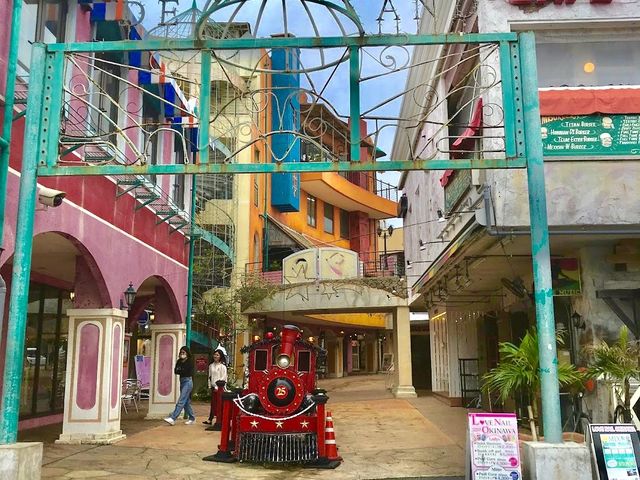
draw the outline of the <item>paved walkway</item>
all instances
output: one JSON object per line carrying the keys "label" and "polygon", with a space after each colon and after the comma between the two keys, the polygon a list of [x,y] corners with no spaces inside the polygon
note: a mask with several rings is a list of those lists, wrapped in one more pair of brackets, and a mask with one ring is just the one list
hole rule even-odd
{"label": "paved walkway", "polygon": [[123,418],[122,427],[128,438],[115,445],[107,446],[77,445],[60,445],[52,443],[61,430],[61,425],[21,433],[20,441],[44,441],[43,479],[95,478],[116,479],[209,479],[213,477],[224,479],[340,479],[445,478],[462,478],[464,471],[464,443],[466,411],[459,408],[450,408],[427,394],[411,400],[396,400],[384,387],[384,375],[371,375],[321,381],[321,386],[327,389],[330,397],[327,410],[332,411],[340,455],[344,458],[343,464],[335,470],[267,467],[245,464],[220,464],[201,461],[202,457],[216,452],[220,433],[205,431],[201,421],[208,412],[208,405],[196,404],[197,424],[188,426],[179,421],[173,428],[160,421],[143,421],[143,414],[130,413]]}

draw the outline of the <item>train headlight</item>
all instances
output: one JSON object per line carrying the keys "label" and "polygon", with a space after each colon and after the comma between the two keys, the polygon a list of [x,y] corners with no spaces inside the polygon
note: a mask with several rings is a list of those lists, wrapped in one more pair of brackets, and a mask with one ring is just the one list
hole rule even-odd
{"label": "train headlight", "polygon": [[277,366],[284,369],[288,368],[290,364],[290,357],[285,354],[281,354],[277,357],[276,362]]}

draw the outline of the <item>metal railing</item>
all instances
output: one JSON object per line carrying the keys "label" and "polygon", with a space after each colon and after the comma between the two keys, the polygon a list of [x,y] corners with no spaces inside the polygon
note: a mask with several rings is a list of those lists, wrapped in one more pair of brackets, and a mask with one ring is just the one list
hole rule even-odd
{"label": "metal railing", "polygon": [[377,195],[391,201],[398,202],[399,196],[397,187],[389,183],[383,181],[377,178],[377,175],[367,172],[340,172],[338,173],[350,182],[361,187],[373,192]]}
{"label": "metal railing", "polygon": [[[402,277],[406,274],[404,262],[401,256],[396,252],[387,254],[387,256],[380,252],[364,252],[359,255],[361,260],[359,260],[358,270],[355,278],[370,277]],[[270,283],[277,284],[282,284],[284,280],[283,276],[282,265],[278,265],[272,264],[272,269],[268,271],[263,271],[263,262],[252,262],[245,264],[244,273],[245,277],[258,277]],[[362,260],[362,258],[368,258],[368,260]]]}

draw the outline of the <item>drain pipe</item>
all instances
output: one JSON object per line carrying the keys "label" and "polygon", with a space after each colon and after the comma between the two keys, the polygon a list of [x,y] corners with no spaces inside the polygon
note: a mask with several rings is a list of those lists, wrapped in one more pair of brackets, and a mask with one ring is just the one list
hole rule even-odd
{"label": "drain pipe", "polygon": [[[531,233],[529,225],[517,230],[509,230],[495,226],[496,219],[493,213],[493,207],[490,186],[485,183],[483,191],[483,196],[485,215],[485,229],[488,235],[497,237],[512,236],[529,236]],[[550,235],[591,235],[597,234],[608,235],[640,235],[640,226],[636,224],[634,229],[614,229],[616,228],[593,230],[572,228],[550,229],[549,232]]]}

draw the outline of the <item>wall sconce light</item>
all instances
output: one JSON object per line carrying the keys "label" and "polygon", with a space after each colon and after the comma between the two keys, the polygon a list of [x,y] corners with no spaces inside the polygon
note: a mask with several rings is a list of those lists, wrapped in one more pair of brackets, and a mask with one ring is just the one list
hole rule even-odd
{"label": "wall sconce light", "polygon": [[120,309],[125,310],[130,310],[134,303],[137,292],[133,287],[133,285],[131,281],[128,287],[124,292],[123,291],[126,305],[120,299]]}
{"label": "wall sconce light", "polygon": [[261,337],[258,335],[254,335],[253,340],[255,342],[256,342],[260,341]]}
{"label": "wall sconce light", "polygon": [[571,319],[573,323],[573,326],[577,329],[585,330],[586,328],[586,323],[582,318],[582,317],[579,313],[574,311],[571,316]]}
{"label": "wall sconce light", "polygon": [[445,217],[444,216],[443,211],[440,209],[438,209],[437,212],[438,219],[436,220],[440,223],[442,223],[446,221]]}
{"label": "wall sconce light", "polygon": [[309,343],[313,343],[315,339],[314,338],[313,336],[309,336],[308,339]]}
{"label": "wall sconce light", "polygon": [[149,315],[149,320],[150,322],[154,322],[155,318],[155,313],[153,312],[152,311]]}
{"label": "wall sconce light", "polygon": [[69,300],[73,302],[75,298],[75,291],[73,290],[72,289],[69,293]]}
{"label": "wall sconce light", "polygon": [[420,238],[419,243],[419,250],[422,251],[426,250],[426,242],[423,242]]}

